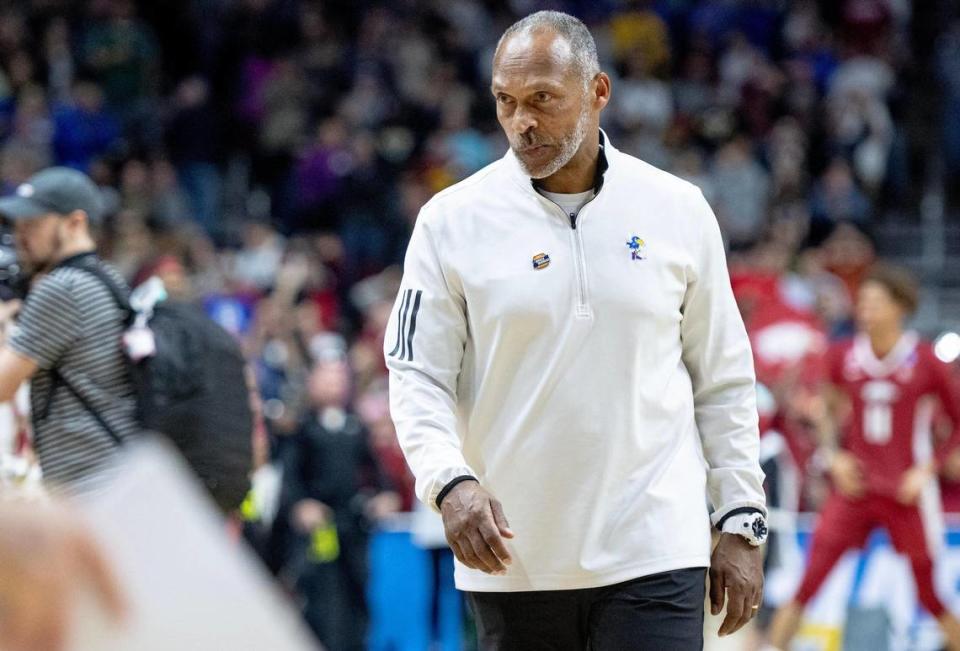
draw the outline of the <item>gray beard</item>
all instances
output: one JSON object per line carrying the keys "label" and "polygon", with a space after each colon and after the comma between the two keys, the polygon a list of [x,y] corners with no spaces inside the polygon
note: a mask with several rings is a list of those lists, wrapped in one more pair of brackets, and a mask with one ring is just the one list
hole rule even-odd
{"label": "gray beard", "polygon": [[[521,157],[517,153],[516,158],[525,172],[531,179],[542,179],[551,176],[567,165],[579,149],[586,135],[587,124],[589,120],[589,111],[585,105],[579,116],[573,133],[561,143],[560,151],[555,159],[536,171],[528,168]],[[516,147],[513,151],[516,155]]]}

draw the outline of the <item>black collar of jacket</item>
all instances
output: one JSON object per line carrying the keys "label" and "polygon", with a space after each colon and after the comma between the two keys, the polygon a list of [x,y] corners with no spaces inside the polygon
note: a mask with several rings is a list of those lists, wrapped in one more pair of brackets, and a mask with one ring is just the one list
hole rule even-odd
{"label": "black collar of jacket", "polygon": [[[604,183],[604,177],[609,165],[605,151],[605,136],[601,129],[599,133],[599,145],[597,165],[595,171],[593,190],[595,195],[599,193]],[[537,179],[530,179],[532,185],[535,191],[538,190],[537,185]]]}

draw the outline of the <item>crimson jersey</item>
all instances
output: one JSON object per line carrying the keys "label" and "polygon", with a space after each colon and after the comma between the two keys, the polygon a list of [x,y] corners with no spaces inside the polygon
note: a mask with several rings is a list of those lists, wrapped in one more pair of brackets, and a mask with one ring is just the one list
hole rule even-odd
{"label": "crimson jersey", "polygon": [[920,341],[915,333],[904,334],[891,351],[882,359],[877,359],[866,335],[861,335],[833,347],[828,354],[829,379],[848,399],[851,407],[848,419],[842,429],[842,446],[856,456],[863,464],[869,491],[888,496],[895,495],[903,473],[917,463],[933,459],[932,420],[937,398],[953,423],[953,431],[947,442],[936,450],[936,458],[941,461],[960,440],[960,403],[948,367],[936,358],[929,344]]}

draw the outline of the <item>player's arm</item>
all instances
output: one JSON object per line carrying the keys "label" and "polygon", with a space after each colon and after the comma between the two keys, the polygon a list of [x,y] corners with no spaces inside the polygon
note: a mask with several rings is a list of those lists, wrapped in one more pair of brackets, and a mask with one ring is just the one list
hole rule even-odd
{"label": "player's arm", "polygon": [[837,385],[825,381],[820,389],[821,398],[823,403],[823,412],[819,414],[817,431],[820,438],[819,444],[834,450],[839,449],[841,445],[840,425],[844,418],[850,406],[849,401]]}
{"label": "player's arm", "polygon": [[827,382],[818,387],[819,408],[810,416],[815,426],[815,432],[817,449],[811,460],[811,464],[815,470],[827,472],[840,449],[839,412],[838,406],[842,398],[838,390]]}
{"label": "player's arm", "polygon": [[949,418],[951,426],[951,435],[935,450],[932,460],[919,463],[904,473],[898,488],[897,497],[900,502],[906,504],[915,503],[930,480],[940,472],[948,458],[960,446],[960,399],[957,394],[957,387],[950,374],[948,367],[934,356],[931,351],[925,351],[925,357],[929,360],[931,386],[928,391],[936,395]]}
{"label": "player's arm", "polygon": [[[731,288],[720,231],[716,219],[701,193],[697,192],[690,207],[698,219],[700,243],[694,245],[695,260],[682,307],[681,333],[684,362],[692,380],[695,417],[708,467],[708,493],[715,510],[712,517],[714,525],[723,531],[725,522],[738,514],[753,512],[765,513],[765,498],[762,486],[763,476],[759,462],[759,437],[754,368],[749,340]],[[720,629],[721,636],[741,628],[754,615],[762,597],[762,556],[757,548],[751,548],[741,537],[724,532],[714,552],[710,570],[712,611],[717,615],[726,600],[727,615]]]}
{"label": "player's arm", "polygon": [[823,364],[823,381],[820,389],[824,408],[817,419],[818,449],[813,459],[813,467],[831,478],[833,486],[841,493],[852,498],[861,497],[866,487],[865,475],[860,461],[852,454],[842,448],[842,425],[847,418],[851,407],[849,398],[842,389],[843,348],[839,346],[832,346],[824,357]]}
{"label": "player's arm", "polygon": [[960,386],[952,376],[948,366],[931,354],[932,366],[932,376],[935,392],[944,410],[949,418],[951,426],[951,432],[947,439],[937,449],[935,453],[936,470],[940,468],[948,457],[960,447]]}
{"label": "player's arm", "polygon": [[390,375],[390,403],[400,445],[416,480],[416,495],[432,509],[442,513],[448,541],[459,560],[470,567],[488,572],[503,572],[510,557],[501,538],[511,536],[498,502],[478,484],[475,473],[464,458],[458,433],[456,411],[456,393],[467,337],[466,305],[462,291],[452,271],[444,268],[435,235],[431,229],[426,207],[418,219],[406,253],[403,279],[385,335],[384,351]]}
{"label": "player's arm", "polygon": [[809,415],[815,426],[816,443],[818,447],[816,463],[822,462],[840,447],[839,425],[846,403],[838,382],[835,378],[837,362],[836,346],[828,346],[810,360],[810,370],[808,377],[812,384],[817,400]]}

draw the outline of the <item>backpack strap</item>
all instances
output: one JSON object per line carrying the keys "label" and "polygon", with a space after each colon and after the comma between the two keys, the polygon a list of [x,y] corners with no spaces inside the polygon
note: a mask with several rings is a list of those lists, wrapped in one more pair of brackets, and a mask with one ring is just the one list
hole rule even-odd
{"label": "backpack strap", "polygon": [[52,402],[54,392],[59,384],[64,386],[82,405],[95,419],[101,427],[114,441],[118,446],[122,446],[124,442],[117,432],[108,424],[105,418],[64,376],[55,369],[52,371],[53,379],[53,383],[51,387],[51,391],[45,411],[49,413],[50,405]]}

